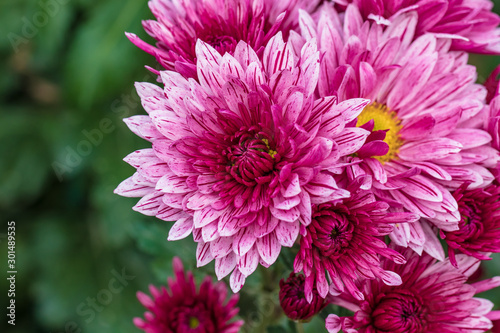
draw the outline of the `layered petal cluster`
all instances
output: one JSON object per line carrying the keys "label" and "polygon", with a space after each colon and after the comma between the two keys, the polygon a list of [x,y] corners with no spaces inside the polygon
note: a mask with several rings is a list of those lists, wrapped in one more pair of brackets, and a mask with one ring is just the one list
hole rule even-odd
{"label": "layered petal cluster", "polygon": [[452,49],[476,53],[495,54],[500,54],[500,28],[498,28],[500,17],[492,12],[493,2],[489,0],[436,0],[432,1],[422,0],[407,0],[403,1],[385,0],[336,0],[334,1],[344,7],[351,3],[356,4],[365,19],[372,19],[385,24],[391,24],[391,18],[396,15],[410,11],[416,11],[418,15],[418,23],[415,30],[417,36],[427,33],[433,33],[439,35],[448,35],[453,37]]}
{"label": "layered petal cluster", "polygon": [[402,13],[393,18],[389,27],[364,20],[356,6],[350,5],[341,17],[330,4],[324,4],[314,19],[305,12],[300,13],[301,36],[291,33],[291,41],[297,49],[307,40],[317,39],[323,55],[318,90],[320,96],[337,95],[340,101],[363,97],[372,101],[350,126],[366,129],[371,132],[364,145],[349,161],[354,164],[348,169],[353,175],[368,174],[374,177],[373,190],[378,198],[387,202],[396,210],[404,209],[422,216],[420,223],[400,224],[390,236],[398,245],[411,247],[420,253],[424,250],[436,258],[444,259],[444,252],[437,237],[435,227],[447,231],[457,230],[460,219],[457,202],[450,193],[449,189],[455,189],[465,182],[471,182],[471,188],[485,187],[495,179],[486,166],[498,162],[498,151],[490,146],[492,138],[488,132],[470,125],[470,120],[481,112],[485,105],[486,88],[475,83],[477,75],[475,67],[467,64],[467,53],[451,51],[452,40],[428,34],[415,38],[419,15],[414,11]]}
{"label": "layered petal cluster", "polygon": [[305,279],[304,275],[291,273],[287,280],[282,279],[280,282],[280,290],[279,294],[280,304],[287,317],[293,320],[307,321],[308,320],[318,313],[328,305],[328,301],[318,295],[316,288],[313,288],[311,301],[306,300],[304,291],[305,289]]}
{"label": "layered petal cluster", "polygon": [[196,53],[195,49],[196,41],[200,39],[209,44],[221,54],[228,52],[232,54],[239,41],[245,41],[259,54],[267,43],[278,31],[282,31],[286,37],[290,29],[295,27],[299,8],[312,11],[317,7],[319,0],[306,1],[302,0],[287,0],[281,1],[259,0],[150,0],[149,6],[156,19],[143,22],[144,29],[157,41],[156,46],[150,45],[138,38],[135,34],[127,33],[127,37],[137,46],[155,57],[161,66],[169,70],[175,70],[187,77],[196,77]]}
{"label": "layered petal cluster", "polygon": [[492,185],[484,189],[467,190],[467,183],[457,189],[453,194],[459,205],[459,211],[461,218],[459,225],[459,230],[450,232],[441,231],[441,237],[445,240],[448,245],[448,252],[451,263],[455,266],[457,265],[455,254],[456,251],[472,256],[480,260],[489,260],[490,258],[487,253],[492,252],[496,253],[500,252],[500,187]]}
{"label": "layered petal cluster", "polygon": [[168,288],[163,287],[159,289],[151,285],[150,290],[152,298],[141,292],[136,293],[138,298],[148,311],[144,315],[144,319],[135,317],[134,322],[137,327],[147,333],[237,333],[243,324],[241,320],[233,321],[239,310],[236,306],[240,297],[235,293],[228,298],[228,289],[223,282],[213,284],[209,275],[204,279],[198,289],[191,272],[185,273],[181,260],[175,256],[173,263],[175,278],[168,281]]}
{"label": "layered petal cluster", "polygon": [[169,71],[160,72],[165,89],[146,83],[137,84],[137,89],[148,116],[131,117],[125,121],[134,133],[152,142],[152,148],[131,153],[125,160],[138,169],[134,175],[119,185],[115,192],[123,196],[142,197],[134,209],[144,214],[154,216],[167,221],[177,221],[170,231],[169,240],[177,240],[192,234],[198,244],[197,255],[198,265],[203,266],[215,259],[215,270],[219,280],[232,272],[230,281],[233,291],[239,290],[248,276],[261,264],[267,267],[275,262],[282,246],[292,247],[297,238],[301,227],[311,223],[311,206],[349,196],[348,191],[338,188],[333,174],[341,172],[340,158],[352,154],[362,145],[369,132],[363,129],[345,129],[345,124],[356,118],[369,101],[362,99],[355,99],[337,104],[335,97],[314,98],[319,72],[319,53],[314,39],[303,45],[298,58],[290,44],[283,41],[280,32],[267,43],[261,60],[248,44],[242,41],[235,48],[234,57],[227,52],[223,56],[208,44],[198,40],[196,51],[199,82]]}
{"label": "layered petal cluster", "polygon": [[295,272],[305,271],[305,297],[311,303],[315,288],[321,297],[326,298],[328,294],[338,295],[345,291],[361,301],[364,297],[357,284],[366,280],[378,278],[390,285],[398,285],[402,283],[400,277],[392,271],[386,270],[381,267],[381,258],[386,258],[400,264],[405,264],[405,258],[393,249],[388,248],[386,244],[381,238],[391,232],[395,223],[406,223],[418,220],[418,215],[410,213],[388,213],[389,204],[377,200],[369,189],[371,177],[367,176],[363,176],[351,181],[347,188],[351,194],[350,198],[313,205],[312,212],[312,222],[308,225],[304,234],[300,241],[300,249],[294,264]]}
{"label": "layered petal cluster", "polygon": [[358,301],[348,295],[344,295],[333,298],[333,302],[345,307],[356,313],[353,317],[339,317],[333,314],[326,319],[326,326],[329,333],[335,333],[341,330],[345,333],[366,332],[416,333],[469,332],[485,332],[493,327],[490,318],[497,315],[495,311],[491,311],[493,304],[488,300],[474,297],[474,295],[496,287],[500,285],[500,276],[472,284],[466,283],[469,276],[474,273],[479,265],[480,261],[472,257],[460,254],[456,258],[459,263],[459,269],[455,268],[449,261],[437,262],[426,253],[421,256],[408,249],[400,253],[408,259],[406,265],[396,265],[391,260],[383,259],[383,265],[385,269],[394,271],[402,277],[402,284],[398,286],[388,286],[377,280],[371,280],[363,287],[364,301]]}

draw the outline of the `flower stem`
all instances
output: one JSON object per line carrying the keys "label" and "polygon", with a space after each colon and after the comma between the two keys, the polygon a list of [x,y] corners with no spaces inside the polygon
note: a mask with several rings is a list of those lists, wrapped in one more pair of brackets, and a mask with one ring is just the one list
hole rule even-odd
{"label": "flower stem", "polygon": [[297,321],[296,324],[296,328],[298,333],[302,333],[306,332],[304,330],[303,324],[301,322]]}

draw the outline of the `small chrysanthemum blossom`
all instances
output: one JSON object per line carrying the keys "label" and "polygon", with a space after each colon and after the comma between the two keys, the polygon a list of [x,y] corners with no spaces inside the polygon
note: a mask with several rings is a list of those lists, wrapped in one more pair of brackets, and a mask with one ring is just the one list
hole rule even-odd
{"label": "small chrysanthemum blossom", "polygon": [[196,51],[199,82],[169,71],[160,72],[165,89],[146,83],[137,84],[137,89],[148,116],[136,116],[125,120],[134,133],[152,142],[153,148],[138,151],[129,155],[125,160],[138,169],[114,191],[123,196],[143,197],[133,209],[147,215],[153,215],[167,221],[177,221],[169,232],[169,240],[181,239],[192,233],[198,245],[197,253],[198,265],[203,266],[215,259],[215,270],[219,280],[233,271],[230,279],[232,290],[239,290],[248,276],[261,264],[267,267],[275,262],[282,246],[292,247],[297,238],[301,227],[311,222],[311,204],[319,204],[348,196],[348,191],[337,188],[334,173],[341,173],[341,165],[335,162],[340,158],[354,153],[361,147],[369,132],[360,128],[345,129],[345,124],[356,118],[369,101],[356,98],[337,105],[335,96],[315,100],[314,95],[319,73],[319,55],[314,39],[303,46],[300,57],[296,56],[290,44],[284,42],[279,32],[267,45],[261,61],[252,48],[245,42],[238,43],[233,56],[227,53],[223,56],[208,44],[198,40]]}
{"label": "small chrysanthemum blossom", "polygon": [[491,185],[484,189],[467,190],[468,184],[464,184],[452,194],[458,203],[461,219],[459,223],[460,230],[449,232],[441,231],[441,237],[445,240],[448,245],[448,252],[451,263],[456,267],[455,250],[476,258],[480,260],[488,260],[492,259],[486,254],[490,252],[496,253],[500,252],[500,186]]}
{"label": "small chrysanthemum blossom", "polygon": [[329,333],[336,333],[341,330],[345,333],[365,333],[380,332],[403,333],[427,333],[458,332],[468,333],[485,332],[493,327],[489,316],[497,315],[495,311],[491,311],[494,304],[488,300],[474,297],[474,295],[499,286],[500,282],[500,276],[490,279],[471,284],[466,283],[469,276],[474,273],[479,265],[480,261],[472,257],[460,254],[456,258],[459,263],[459,269],[453,267],[449,260],[438,262],[427,254],[419,255],[408,249],[402,253],[408,260],[405,265],[396,265],[391,261],[384,258],[383,263],[384,269],[396,271],[402,277],[402,284],[398,286],[388,286],[377,280],[371,280],[363,286],[364,301],[359,301],[346,294],[332,298],[333,303],[340,305],[354,312],[354,316],[340,318],[332,313],[326,320],[326,327]]}
{"label": "small chrysanthemum blossom", "polygon": [[489,0],[445,0],[437,1],[415,0],[404,1],[384,0],[335,0],[339,5],[347,6],[350,2],[357,5],[364,19],[372,19],[385,24],[391,24],[391,18],[398,14],[415,10],[418,14],[418,22],[416,28],[416,37],[429,32],[438,35],[447,35],[454,38],[451,48],[455,50],[460,50],[474,53],[495,54],[500,54],[500,28],[498,28],[500,17],[492,12],[493,2]]}
{"label": "small chrysanthemum blossom", "polygon": [[305,292],[306,298],[310,303],[313,298],[313,290],[317,289],[320,296],[326,298],[329,293],[336,295],[346,291],[358,299],[363,299],[363,295],[356,284],[359,281],[378,278],[390,285],[401,285],[401,279],[396,273],[381,268],[381,256],[400,264],[405,263],[405,258],[393,249],[388,248],[386,244],[381,238],[391,232],[395,223],[401,223],[414,222],[418,220],[418,215],[410,213],[388,213],[389,204],[377,200],[369,189],[371,180],[371,176],[361,176],[348,184],[346,188],[351,194],[350,198],[313,205],[312,210],[312,221],[307,227],[300,241],[300,248],[294,263],[295,272],[303,271],[305,275]]}
{"label": "small chrysanthemum blossom", "polygon": [[135,34],[127,33],[127,37],[137,46],[146,52],[154,56],[165,69],[177,71],[187,77],[196,77],[196,53],[195,49],[196,41],[200,39],[209,44],[221,54],[228,52],[232,54],[240,40],[245,41],[259,54],[267,43],[278,31],[282,31],[286,37],[290,29],[295,27],[299,8],[311,11],[316,8],[319,0],[306,1],[302,0],[286,0],[282,1],[256,0],[151,0],[149,4],[151,10],[157,20],[148,20],[143,22],[144,29],[157,41],[156,46],[150,45],[138,38]]}
{"label": "small chrysanthemum blossom", "polygon": [[354,175],[367,174],[374,176],[373,191],[378,198],[387,202],[396,210],[404,209],[419,214],[422,218],[419,223],[397,225],[390,237],[399,245],[412,248],[420,253],[424,250],[438,259],[444,259],[444,251],[437,237],[436,227],[445,231],[458,230],[459,213],[456,201],[449,192],[468,180],[473,188],[485,187],[495,178],[485,165],[498,158],[498,152],[490,147],[491,135],[481,129],[469,127],[468,122],[484,108],[485,88],[475,83],[477,74],[474,67],[467,65],[467,54],[450,50],[451,39],[438,39],[429,33],[413,40],[418,19],[416,12],[403,13],[392,19],[392,24],[388,27],[364,20],[355,5],[350,5],[341,18],[330,4],[324,4],[314,21],[306,12],[299,13],[302,37],[295,33],[291,34],[290,40],[297,49],[307,40],[317,37],[319,50],[323,53],[318,91],[321,96],[337,95],[341,101],[362,97],[372,101],[351,125],[371,131],[364,146],[349,160],[354,164],[347,170]]}
{"label": "small chrysanthemum blossom", "polygon": [[328,301],[321,297],[319,295],[315,287],[312,291],[312,299],[309,303],[306,299],[304,291],[305,285],[305,280],[304,275],[300,274],[291,273],[287,280],[282,279],[280,282],[280,290],[279,294],[280,304],[287,317],[293,320],[308,321],[328,305]]}
{"label": "small chrysanthemum blossom", "polygon": [[240,310],[236,307],[239,297],[236,293],[228,298],[228,291],[226,285],[222,282],[214,284],[209,276],[205,278],[198,289],[191,272],[185,272],[181,261],[177,256],[172,262],[176,279],[168,279],[168,290],[165,286],[160,289],[150,285],[150,290],[152,298],[141,292],[136,293],[138,298],[148,311],[144,315],[144,319],[135,317],[134,322],[137,327],[147,333],[237,333],[243,324],[243,320],[233,321]]}

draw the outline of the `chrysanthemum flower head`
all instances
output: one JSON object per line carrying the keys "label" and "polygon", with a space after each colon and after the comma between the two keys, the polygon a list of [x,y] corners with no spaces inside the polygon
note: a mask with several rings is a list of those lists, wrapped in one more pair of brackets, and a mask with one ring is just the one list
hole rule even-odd
{"label": "chrysanthemum flower head", "polygon": [[495,54],[500,54],[500,28],[498,28],[500,17],[492,12],[493,2],[489,0],[476,0],[472,1],[458,0],[443,0],[437,1],[415,0],[404,1],[384,0],[335,0],[336,3],[346,6],[350,3],[357,4],[364,19],[370,19],[389,25],[393,23],[391,19],[394,15],[414,10],[418,15],[418,22],[416,26],[416,37],[426,33],[431,33],[453,37],[452,49],[476,53]]}
{"label": "chrysanthemum flower head", "polygon": [[444,259],[444,252],[437,237],[435,227],[448,231],[457,230],[459,218],[458,206],[448,189],[455,189],[468,180],[473,188],[485,187],[495,179],[486,166],[498,158],[498,152],[490,147],[491,135],[484,130],[470,127],[469,120],[483,110],[486,91],[484,87],[475,83],[477,74],[475,68],[467,64],[467,53],[450,51],[451,39],[440,39],[430,34],[423,35],[414,40],[418,19],[417,12],[406,12],[393,17],[389,26],[363,20],[356,6],[349,5],[344,15],[340,17],[330,4],[324,4],[315,22],[305,11],[300,14],[302,37],[292,33],[291,40],[297,49],[306,40],[318,38],[319,48],[323,54],[318,90],[321,96],[336,95],[341,100],[363,97],[372,101],[351,125],[371,132],[364,145],[350,160],[353,164],[349,171],[355,175],[368,174],[373,176],[373,190],[378,199],[388,202],[394,209],[404,209],[420,215],[422,219],[419,223],[399,224],[390,237],[401,246],[410,246],[420,253],[424,250],[439,259]]}
{"label": "chrysanthemum flower head", "polygon": [[373,193],[369,190],[370,182],[370,176],[362,176],[357,179],[351,181],[347,188],[351,194],[350,198],[313,205],[312,212],[312,222],[307,227],[300,241],[300,249],[295,261],[295,272],[304,271],[305,277],[305,291],[306,299],[311,303],[313,296],[313,290],[317,289],[320,296],[326,298],[329,293],[337,295],[345,291],[360,299],[364,297],[357,285],[359,281],[378,278],[390,285],[397,285],[401,283],[400,277],[395,273],[382,268],[380,258],[384,257],[401,264],[405,263],[405,258],[399,253],[389,248],[381,238],[392,231],[394,223],[404,223],[418,220],[418,215],[409,213],[387,213],[389,206],[386,202],[376,201]]}
{"label": "chrysanthemum flower head", "polygon": [[181,260],[175,256],[173,264],[175,279],[169,279],[167,288],[163,286],[159,289],[151,285],[150,290],[152,298],[141,292],[137,293],[138,299],[148,309],[143,318],[135,318],[134,322],[136,326],[147,333],[237,333],[243,324],[243,320],[233,321],[240,310],[236,307],[239,297],[236,293],[228,298],[228,291],[226,285],[222,282],[213,285],[210,277],[205,277],[198,290],[191,272],[185,273]]}
{"label": "chrysanthemum flower head", "polygon": [[500,186],[491,185],[484,189],[467,190],[468,184],[466,183],[452,193],[458,203],[461,219],[459,223],[459,230],[450,232],[441,231],[441,235],[448,245],[448,252],[451,263],[456,267],[455,250],[476,258],[480,260],[488,260],[491,258],[485,254],[491,252],[497,253],[500,252]]}
{"label": "chrysanthemum flower head", "polygon": [[133,209],[148,215],[154,215],[166,221],[176,221],[169,234],[169,240],[181,239],[192,233],[198,245],[197,255],[198,265],[202,266],[215,259],[215,271],[220,279],[233,272],[230,279],[232,290],[239,290],[248,276],[261,264],[267,267],[275,262],[282,246],[292,247],[302,227],[311,223],[311,204],[319,204],[347,196],[348,192],[337,187],[333,174],[340,172],[339,158],[353,153],[361,147],[369,132],[360,128],[345,129],[345,124],[353,120],[369,101],[362,99],[354,99],[337,105],[335,96],[315,100],[313,96],[319,73],[319,55],[315,40],[305,43],[298,58],[289,43],[285,43],[279,32],[266,46],[261,61],[253,49],[243,41],[238,43],[233,56],[227,53],[223,56],[208,44],[198,40],[196,50],[199,82],[169,71],[161,72],[164,90],[152,84],[142,83],[136,86],[148,115],[131,117],[125,121],[134,133],[152,142],[153,148],[132,153],[125,160],[137,168],[136,174],[122,183],[114,192],[126,196],[143,197]]}
{"label": "chrysanthemum flower head", "polygon": [[259,53],[267,43],[278,31],[282,31],[286,36],[291,28],[295,27],[298,9],[300,8],[312,11],[317,6],[318,0],[307,1],[301,0],[287,0],[281,1],[259,0],[151,0],[148,4],[157,20],[148,20],[143,22],[144,28],[157,42],[156,47],[145,43],[134,34],[128,33],[127,37],[137,46],[148,53],[156,57],[157,61],[166,69],[175,70],[186,76],[194,77],[196,73],[196,53],[195,46],[198,38],[214,47],[221,55],[227,52],[232,54],[240,40],[244,41]]}
{"label": "chrysanthemum flower head", "polygon": [[316,288],[313,288],[311,301],[306,300],[304,289],[305,287],[305,279],[304,275],[300,274],[291,273],[289,277],[285,280],[283,278],[280,282],[280,290],[279,294],[280,304],[287,317],[294,320],[306,321],[310,319],[328,305],[328,301],[318,295]]}
{"label": "chrysanthemum flower head", "polygon": [[345,307],[356,313],[353,317],[339,317],[333,314],[326,319],[326,326],[329,333],[336,333],[341,330],[346,333],[364,332],[419,333],[465,332],[485,332],[491,328],[492,324],[489,318],[492,314],[493,303],[488,300],[474,297],[474,295],[496,287],[500,285],[500,276],[472,284],[466,284],[468,278],[479,266],[480,261],[462,254],[458,255],[459,269],[453,267],[449,261],[438,262],[427,254],[419,255],[409,249],[401,252],[408,260],[405,265],[397,265],[388,259],[383,259],[384,269],[396,271],[402,277],[402,284],[398,286],[388,286],[377,280],[371,280],[363,287],[364,301],[358,301],[346,294],[338,297],[333,298],[333,302]]}

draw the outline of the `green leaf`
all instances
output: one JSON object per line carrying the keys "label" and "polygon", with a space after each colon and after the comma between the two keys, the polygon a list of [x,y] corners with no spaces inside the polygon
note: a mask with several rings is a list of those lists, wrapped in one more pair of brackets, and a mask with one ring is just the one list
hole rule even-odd
{"label": "green leaf", "polygon": [[112,0],[98,4],[91,13],[90,19],[80,27],[68,55],[68,61],[65,68],[66,96],[68,101],[88,111],[97,101],[105,99],[121,91],[139,76],[131,75],[130,67],[134,69],[138,73],[149,57],[128,41],[124,34],[125,31],[142,31],[140,21],[148,16],[148,9],[145,1],[130,0],[126,1],[118,0]]}

